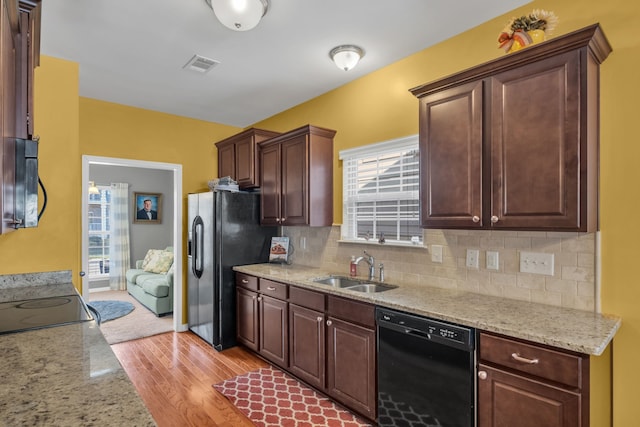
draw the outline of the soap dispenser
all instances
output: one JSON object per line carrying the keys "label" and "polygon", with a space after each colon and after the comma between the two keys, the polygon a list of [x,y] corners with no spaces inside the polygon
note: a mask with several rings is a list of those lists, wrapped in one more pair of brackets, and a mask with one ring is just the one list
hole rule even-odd
{"label": "soap dispenser", "polygon": [[351,257],[350,266],[350,276],[353,277],[357,276],[357,266],[355,256],[352,255]]}

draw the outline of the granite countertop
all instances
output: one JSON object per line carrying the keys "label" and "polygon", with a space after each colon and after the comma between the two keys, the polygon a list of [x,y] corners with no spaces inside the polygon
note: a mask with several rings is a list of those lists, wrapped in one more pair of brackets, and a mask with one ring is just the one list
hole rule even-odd
{"label": "granite countertop", "polygon": [[[94,320],[80,323],[9,334],[0,335],[0,376],[4,385],[0,388],[0,426],[104,426],[109,425],[156,426],[154,421]],[[69,278],[67,284],[36,280],[32,283],[28,280],[21,285],[0,278],[0,302],[54,296],[69,295],[76,292]]]}
{"label": "granite countertop", "polygon": [[[586,354],[601,355],[613,338],[622,323],[619,317],[572,309],[495,297],[456,290],[445,289],[409,284],[393,283],[397,288],[377,293],[362,293],[338,288],[313,282],[313,279],[332,275],[331,271],[295,265],[258,264],[233,267],[236,271],[289,284],[358,300],[479,329]],[[345,274],[333,273],[341,276]]]}

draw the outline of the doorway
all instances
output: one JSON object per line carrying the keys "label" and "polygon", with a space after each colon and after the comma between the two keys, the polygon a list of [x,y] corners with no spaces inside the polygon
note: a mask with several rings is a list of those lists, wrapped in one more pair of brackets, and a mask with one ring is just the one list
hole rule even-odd
{"label": "doorway", "polygon": [[174,264],[173,309],[173,329],[178,332],[187,330],[187,325],[182,323],[183,292],[182,269],[181,255],[182,251],[182,235],[181,231],[182,217],[182,165],[126,159],[90,156],[82,156],[82,291],[83,295],[89,296],[89,276],[83,273],[89,271],[89,260],[88,211],[89,201],[88,192],[92,166],[109,166],[144,169],[150,172],[161,171],[168,171],[171,175],[171,188],[167,190],[174,201],[169,207],[171,211],[167,217],[171,217],[172,228],[170,232],[172,236],[172,244],[177,260]]}

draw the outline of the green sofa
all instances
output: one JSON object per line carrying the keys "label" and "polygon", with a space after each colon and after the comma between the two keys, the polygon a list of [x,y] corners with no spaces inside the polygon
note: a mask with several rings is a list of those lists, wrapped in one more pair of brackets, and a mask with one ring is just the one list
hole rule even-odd
{"label": "green sofa", "polygon": [[[135,269],[126,270],[127,291],[131,295],[143,305],[154,313],[158,317],[169,314],[173,312],[173,264],[166,273],[156,273],[147,271],[143,268],[144,260],[137,260]],[[168,247],[164,250],[172,253],[172,248]]]}

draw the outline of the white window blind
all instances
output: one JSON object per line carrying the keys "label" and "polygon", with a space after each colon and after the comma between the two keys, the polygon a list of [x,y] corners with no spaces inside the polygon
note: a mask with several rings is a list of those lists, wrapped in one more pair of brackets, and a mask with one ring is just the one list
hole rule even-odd
{"label": "white window blind", "polygon": [[422,232],[419,221],[419,172],[418,135],[408,137],[341,151],[340,158],[343,162],[343,216],[342,239],[356,241],[379,241],[382,234],[387,243],[416,243],[416,239],[422,244]]}

